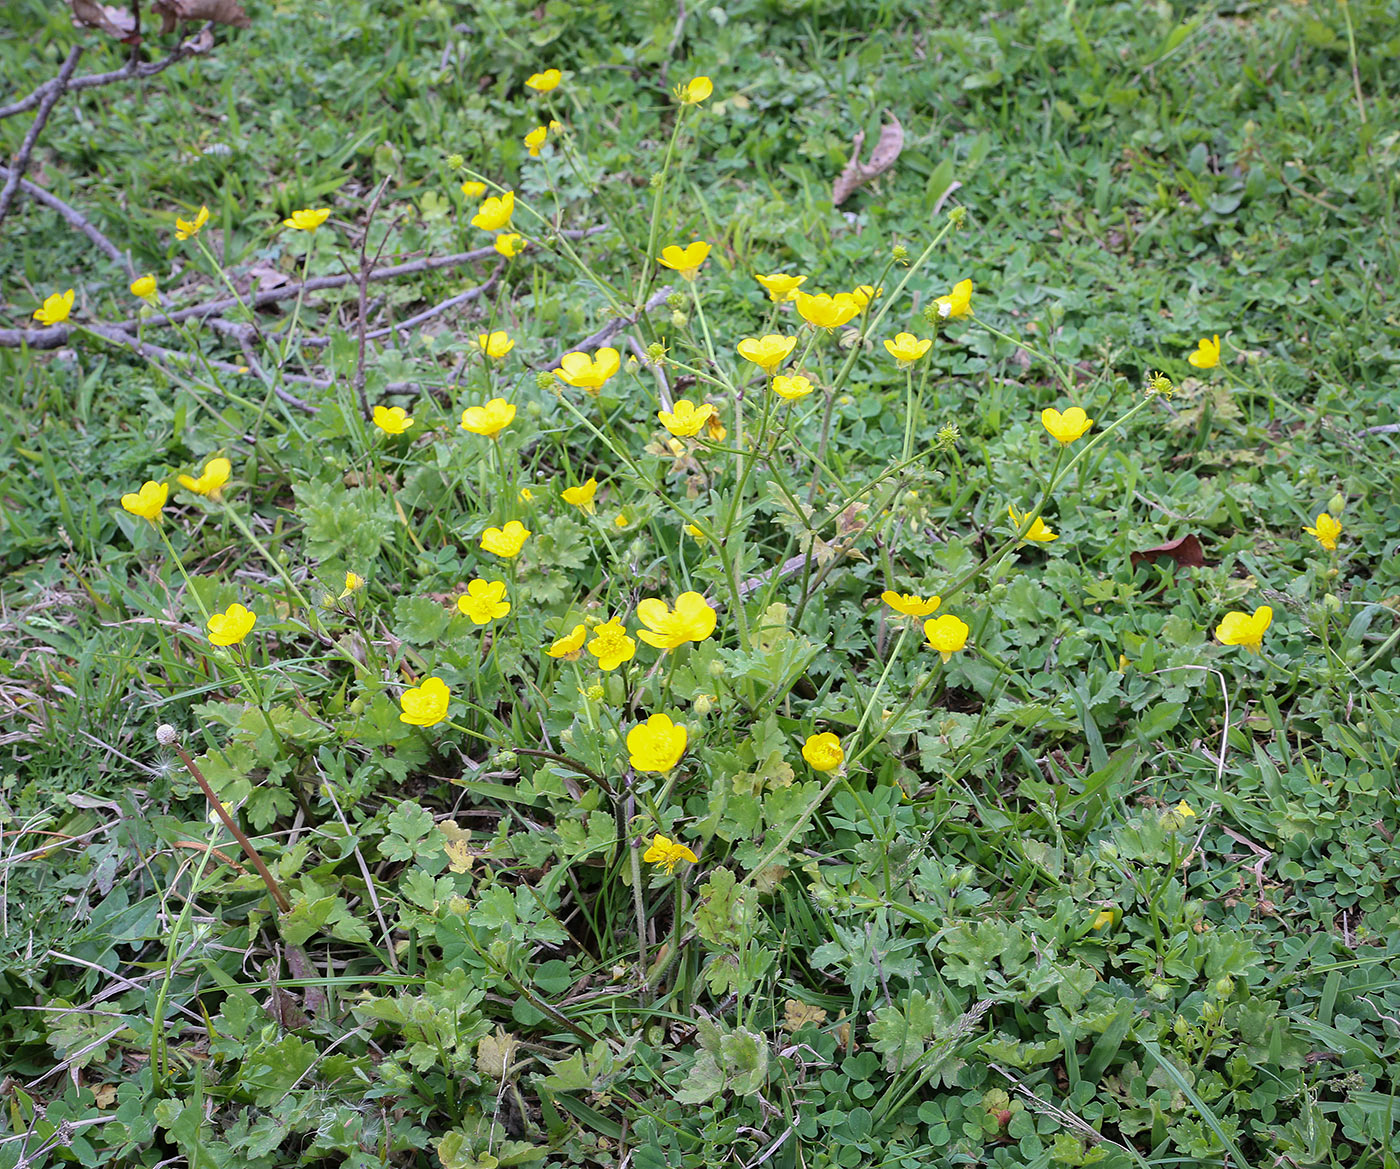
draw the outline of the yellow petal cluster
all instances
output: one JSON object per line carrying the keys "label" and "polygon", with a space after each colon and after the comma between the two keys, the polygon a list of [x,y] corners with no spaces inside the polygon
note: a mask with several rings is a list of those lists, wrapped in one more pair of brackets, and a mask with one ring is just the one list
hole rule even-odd
{"label": "yellow petal cluster", "polygon": [[303,231],[312,232],[321,226],[331,213],[329,208],[295,210],[291,216],[282,222],[285,227]]}
{"label": "yellow petal cluster", "polygon": [[461,428],[471,433],[490,438],[494,438],[513,421],[516,415],[516,407],[498,397],[489,400],[484,406],[467,407],[462,413]]}
{"label": "yellow petal cluster", "polygon": [[494,619],[505,617],[510,612],[511,604],[506,598],[507,585],[502,580],[489,581],[479,578],[469,581],[466,594],[458,597],[457,606],[460,612],[471,619],[475,624],[484,625]]}
{"label": "yellow petal cluster", "polygon": [[1221,354],[1221,345],[1218,333],[1209,339],[1202,338],[1193,352],[1189,354],[1187,360],[1192,366],[1203,370],[1213,368],[1219,365]]}
{"label": "yellow petal cluster", "polygon": [[693,279],[699,268],[705,261],[710,253],[712,245],[708,242],[696,241],[683,248],[676,245],[664,247],[657,261],[663,266],[676,271],[685,279]]}
{"label": "yellow petal cluster", "polygon": [[833,296],[822,294],[808,294],[798,290],[794,295],[798,314],[813,327],[834,328],[847,323],[860,313],[861,305],[850,293],[838,293]]}
{"label": "yellow petal cluster", "polygon": [[771,377],[794,350],[798,338],[776,334],[769,334],[758,338],[746,338],[740,341],[736,347],[738,354],[746,360],[758,366]]}
{"label": "yellow petal cluster", "polygon": [[231,461],[223,457],[214,457],[206,463],[200,476],[196,478],[183,474],[178,476],[178,483],[187,490],[215,499],[219,498],[223,487],[228,481],[231,475]]}
{"label": "yellow petal cluster", "polygon": [[624,626],[615,618],[594,628],[594,637],[587,643],[587,649],[597,660],[600,670],[609,671],[614,669],[635,657],[636,641],[628,635]]}
{"label": "yellow petal cluster", "polygon": [[63,293],[55,293],[47,296],[41,307],[33,312],[33,319],[43,324],[50,325],[62,323],[69,318],[76,294],[72,288]]}
{"label": "yellow petal cluster", "polygon": [[207,623],[210,641],[213,646],[226,647],[236,645],[244,640],[255,624],[257,616],[238,603],[234,603],[223,613],[210,614]]}
{"label": "yellow petal cluster", "polygon": [[687,591],[678,596],[673,611],[663,600],[656,598],[644,599],[637,604],[637,617],[646,628],[638,631],[638,637],[647,644],[660,649],[675,649],[688,642],[702,642],[713,634],[717,624],[717,613],[699,592]]}
{"label": "yellow petal cluster", "polygon": [[617,374],[621,366],[620,353],[613,347],[604,347],[597,350],[591,357],[585,352],[579,351],[567,353],[560,359],[560,368],[553,371],[556,376],[570,386],[583,389],[596,394],[607,381]]}
{"label": "yellow petal cluster", "polygon": [[1338,539],[1342,531],[1342,523],[1325,512],[1318,515],[1315,522],[1315,526],[1302,528],[1303,531],[1313,536],[1324,550],[1332,551],[1336,550]]}
{"label": "yellow petal cluster", "polygon": [[531,532],[519,520],[511,520],[502,527],[491,526],[486,528],[482,533],[479,546],[482,550],[507,559],[513,558],[519,554]]}
{"label": "yellow petal cluster", "polygon": [[965,647],[970,630],[968,625],[951,613],[925,621],[924,631],[930,647],[939,652],[944,663],[949,661],[953,653],[961,650]]}
{"label": "yellow petal cluster", "polygon": [[484,200],[471,221],[472,225],[486,231],[499,231],[507,226],[513,214],[515,197],[513,191],[508,191],[497,197],[493,196]]}
{"label": "yellow petal cluster", "polygon": [[675,403],[672,411],[659,410],[657,417],[672,435],[681,438],[694,436],[708,423],[715,414],[715,407],[709,403],[697,405],[683,398]]}
{"label": "yellow petal cluster", "polygon": [[167,484],[154,481],[146,481],[138,492],[124,494],[121,499],[122,506],[126,511],[154,522],[159,520],[164,506],[168,498],[169,489]]}
{"label": "yellow petal cluster", "polygon": [[373,410],[373,422],[379,429],[388,434],[397,435],[405,432],[414,425],[414,420],[401,406],[387,407],[378,404]]}
{"label": "yellow petal cluster", "polygon": [[644,861],[662,868],[667,875],[673,875],[676,865],[683,860],[692,863],[699,861],[697,855],[687,846],[664,835],[655,833],[652,843],[643,855]]}
{"label": "yellow petal cluster", "polygon": [[446,716],[451,697],[450,690],[441,679],[434,676],[424,680],[419,687],[406,690],[400,697],[401,708],[400,721],[410,725],[429,727],[441,722]]}
{"label": "yellow petal cluster", "polygon": [[1262,639],[1272,620],[1272,607],[1265,605],[1257,608],[1253,614],[1237,611],[1227,613],[1215,630],[1215,637],[1223,644],[1229,646],[1240,646],[1253,653],[1262,653]]}
{"label": "yellow petal cluster", "polygon": [[638,771],[660,773],[669,772],[677,765],[685,751],[688,739],[687,730],[683,725],[674,724],[666,714],[655,714],[630,730],[626,740],[631,766]]}
{"label": "yellow petal cluster", "polygon": [[1093,422],[1081,407],[1072,407],[1062,413],[1054,408],[1045,408],[1041,414],[1041,421],[1048,433],[1062,444],[1068,444],[1083,436],[1092,426]]}
{"label": "yellow petal cluster", "polygon": [[837,735],[829,732],[811,734],[806,740],[802,748],[802,757],[815,770],[821,772],[834,770],[844,762],[845,754]]}
{"label": "yellow petal cluster", "polygon": [[937,595],[926,598],[910,593],[902,594],[889,589],[881,593],[881,600],[894,611],[902,615],[912,617],[925,617],[936,611],[942,600]]}
{"label": "yellow petal cluster", "polygon": [[772,302],[780,303],[792,300],[798,287],[807,279],[807,275],[793,275],[776,273],[767,276],[755,273],[754,277],[767,292]]}
{"label": "yellow petal cluster", "polygon": [[579,508],[589,515],[595,514],[595,499],[598,487],[597,479],[591,476],[585,483],[568,488],[561,491],[561,497],[564,502]]}

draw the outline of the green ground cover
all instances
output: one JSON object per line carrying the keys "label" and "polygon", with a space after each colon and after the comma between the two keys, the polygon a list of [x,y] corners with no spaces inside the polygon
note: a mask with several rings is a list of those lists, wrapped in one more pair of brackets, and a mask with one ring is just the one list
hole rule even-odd
{"label": "green ground cover", "polygon": [[[1395,3],[797,3],[308,4],[249,2],[250,26],[149,80],[68,96],[44,128],[29,173],[133,256],[127,272],[45,207],[21,201],[0,234],[0,330],[25,328],[48,296],[75,289],[69,326],[140,320],[148,357],[79,327],[53,348],[0,347],[0,864],[0,1165],[477,1166],[1396,1166],[1400,1137],[1400,850],[1400,663],[1400,318],[1395,307],[1398,11]],[[40,0],[16,0],[0,19],[0,106],[44,83],[81,41],[83,73],[119,66],[124,50]],[[904,138],[894,165],[834,207],[831,190],[863,132],[865,154],[895,120]],[[553,376],[562,353],[635,315],[607,338],[619,366],[596,393]],[[811,301],[773,301],[754,275],[805,274],[803,293],[867,291],[830,330]],[[349,273],[338,286],[171,327],[185,307]],[[513,231],[526,248],[358,285],[363,256],[384,266],[478,250]],[[775,371],[802,384],[771,379],[739,346],[769,333],[795,340]],[[1074,407],[1094,424],[1057,442],[1041,412]],[[680,399],[717,412],[694,431],[657,416]],[[510,190],[514,216],[485,231],[481,199]],[[404,407],[413,426],[390,435],[361,404]],[[904,331],[933,344],[900,364],[883,343]],[[936,610],[904,616],[883,593],[942,598]],[[29,114],[0,121],[5,157],[20,150]],[[227,458],[221,493],[180,484]],[[516,411],[499,433],[476,412],[498,397]],[[694,240],[711,245],[678,268],[654,259]],[[306,207],[331,210],[313,232],[282,225]],[[477,338],[500,330],[515,344],[492,358]],[[512,556],[487,531],[529,530]],[[139,273],[155,276],[156,304],[129,291]],[[121,502],[148,481],[163,507]],[[524,82],[549,67],[563,78],[543,93]]]}

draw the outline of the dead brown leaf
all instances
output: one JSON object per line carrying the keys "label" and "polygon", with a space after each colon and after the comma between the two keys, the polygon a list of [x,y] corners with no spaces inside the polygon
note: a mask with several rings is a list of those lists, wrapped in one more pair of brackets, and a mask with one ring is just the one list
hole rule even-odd
{"label": "dead brown leaf", "polygon": [[1199,539],[1193,534],[1188,534],[1177,539],[1152,548],[1131,552],[1130,561],[1133,568],[1146,561],[1155,562],[1164,557],[1174,560],[1179,567],[1202,567],[1206,565]]}
{"label": "dead brown leaf", "polygon": [[892,168],[902,150],[904,138],[902,127],[897,119],[891,114],[889,123],[882,125],[879,139],[868,161],[863,163],[860,158],[864,142],[864,132],[859,132],[854,136],[852,157],[833,186],[832,201],[834,206],[838,206],[860,187]]}
{"label": "dead brown leaf", "polygon": [[100,29],[124,43],[134,43],[135,23],[131,10],[97,3],[93,0],[67,0],[76,26]]}
{"label": "dead brown leaf", "polygon": [[162,18],[161,34],[169,34],[179,22],[204,20],[244,28],[250,27],[250,21],[239,0],[153,0],[151,11]]}

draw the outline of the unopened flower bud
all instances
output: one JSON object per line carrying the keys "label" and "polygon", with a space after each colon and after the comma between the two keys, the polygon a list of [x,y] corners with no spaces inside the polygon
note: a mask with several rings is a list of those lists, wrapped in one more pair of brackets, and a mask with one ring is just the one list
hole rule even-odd
{"label": "unopened flower bud", "polygon": [[548,370],[541,370],[536,375],[536,384],[538,389],[547,391],[557,388],[558,382],[553,372]]}
{"label": "unopened flower bud", "polygon": [[697,714],[703,716],[709,714],[713,706],[714,700],[713,696],[706,694],[701,694],[696,696],[693,702],[693,708]]}
{"label": "unopened flower bud", "polygon": [[1323,605],[1327,612],[1334,614],[1339,613],[1342,607],[1340,600],[1336,595],[1329,592],[1323,597]]}
{"label": "unopened flower bud", "polygon": [[682,329],[686,327],[688,323],[688,316],[685,312],[678,310],[673,310],[671,317],[671,321],[673,328]]}
{"label": "unopened flower bud", "polygon": [[1328,512],[1330,515],[1337,516],[1344,510],[1345,504],[1345,499],[1342,494],[1336,493],[1330,498],[1328,506]]}
{"label": "unopened flower bud", "polygon": [[526,404],[525,411],[528,417],[534,418],[538,418],[542,415],[543,411],[542,405],[534,400]]}

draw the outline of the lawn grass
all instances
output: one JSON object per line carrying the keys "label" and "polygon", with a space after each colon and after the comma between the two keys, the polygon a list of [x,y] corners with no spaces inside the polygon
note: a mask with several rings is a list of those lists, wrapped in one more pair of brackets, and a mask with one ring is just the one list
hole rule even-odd
{"label": "lawn grass", "polygon": [[[664,4],[312,4],[250,2],[251,27],[146,82],[69,96],[43,131],[30,176],[85,214],[159,283],[164,313],[261,286],[489,247],[464,181],[513,190],[528,249],[368,285],[363,363],[357,283],[225,319],[258,325],[249,343],[145,310],[142,338],[202,359],[149,361],[85,332],[48,351],[0,348],[0,809],[4,848],[0,1023],[6,1080],[0,1163],[530,1166],[1397,1165],[1400,600],[1394,98],[1400,45],[1394,4],[736,3],[692,10]],[[75,323],[136,317],[129,276],[43,207],[23,202],[2,226],[0,330],[72,286]],[[89,44],[80,73],[117,66],[122,51],[39,0],[18,0],[0,21],[1,106],[52,76],[74,42]],[[617,620],[635,640],[649,607],[694,591],[715,609],[714,634],[603,669],[593,651],[550,656],[555,640]],[[672,292],[611,338],[622,366],[596,396],[551,377],[559,357],[668,285]],[[848,325],[813,331],[752,276],[805,273],[804,291],[879,290]],[[814,393],[788,405],[735,346],[771,331],[790,335]],[[905,139],[895,166],[834,208],[831,183],[894,117]],[[944,646],[879,599],[885,590],[938,597],[969,634]],[[718,407],[717,425],[673,442],[656,415],[678,397]],[[1273,610],[1258,654],[1217,638],[1225,614]],[[688,731],[679,762],[649,750],[633,729],[662,713]],[[500,396],[518,410],[496,439],[463,430],[462,412]],[[503,583],[510,608],[478,623],[457,604],[474,580]],[[258,618],[241,645],[212,647],[207,619],[240,603]],[[1077,405],[1095,422],[1078,440],[1056,443],[1041,412]],[[445,719],[400,720],[430,677],[451,689]],[[148,479],[171,485],[158,525],[120,504]],[[652,258],[695,239],[713,245],[692,281]],[[222,500],[179,487],[217,455],[232,463]],[[483,551],[482,532],[517,520],[531,532],[516,558]],[[407,408],[415,426],[392,437],[364,417],[364,401]],[[906,370],[882,344],[904,330],[934,343]],[[971,279],[971,314],[940,316],[936,301]],[[1305,532],[1326,511],[1343,525],[1333,550]],[[332,210],[313,234],[281,226],[308,206]],[[553,117],[562,124],[534,159],[521,139]],[[28,115],[0,121],[7,158],[28,130]],[[491,280],[483,294],[420,322],[401,323]],[[476,338],[499,329],[516,345],[486,360]],[[691,106],[672,92],[699,75],[715,90]],[[1218,334],[1220,364],[1198,369],[1187,357]],[[183,243],[174,226],[204,205],[209,223]],[[537,95],[523,81],[551,66],[563,84]],[[1016,542],[1039,514],[1058,538]],[[657,834],[687,848],[668,875]],[[804,743],[837,736],[839,768]]]}

